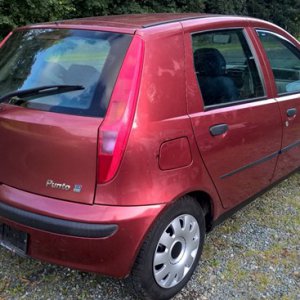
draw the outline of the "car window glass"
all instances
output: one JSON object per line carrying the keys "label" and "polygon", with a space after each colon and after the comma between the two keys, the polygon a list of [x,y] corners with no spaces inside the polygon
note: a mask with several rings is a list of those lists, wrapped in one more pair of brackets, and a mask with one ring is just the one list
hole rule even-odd
{"label": "car window glass", "polygon": [[254,58],[245,38],[242,30],[234,29],[193,34],[192,39],[194,63],[195,70],[199,85],[201,91],[205,106],[224,104],[264,96],[264,90]]}
{"label": "car window glass", "polygon": [[299,92],[300,90],[300,51],[292,44],[287,40],[279,35],[264,31],[258,30],[258,35],[262,43],[270,63],[273,72],[278,93],[281,94]]}
{"label": "car window glass", "polygon": [[23,107],[39,110],[86,116],[105,116],[111,93],[124,57],[132,38],[130,35],[118,33],[83,30],[51,29],[30,29],[32,30],[16,31],[0,49],[0,80],[1,86],[0,97],[15,91],[28,90],[39,87],[57,85],[78,85],[85,88],[64,93],[58,93],[54,95],[35,98],[23,103]]}

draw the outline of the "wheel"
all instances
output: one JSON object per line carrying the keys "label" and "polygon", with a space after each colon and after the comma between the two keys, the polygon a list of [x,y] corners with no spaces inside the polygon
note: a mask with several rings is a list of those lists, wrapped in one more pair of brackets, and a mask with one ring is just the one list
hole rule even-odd
{"label": "wheel", "polygon": [[202,252],[204,242],[205,230],[205,220],[202,208],[191,196],[184,196],[170,206],[157,220],[145,240],[139,253],[129,278],[129,283],[139,298],[146,299],[153,299],[157,300],[170,298],[180,291],[188,281],[193,273]]}

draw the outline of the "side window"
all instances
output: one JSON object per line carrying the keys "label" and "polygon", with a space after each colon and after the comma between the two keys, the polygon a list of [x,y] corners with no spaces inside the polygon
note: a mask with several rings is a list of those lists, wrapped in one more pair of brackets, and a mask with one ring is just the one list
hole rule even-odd
{"label": "side window", "polygon": [[278,94],[292,93],[296,92],[300,92],[300,51],[292,44],[284,38],[276,34],[271,33],[266,31],[258,30],[257,32],[260,39],[264,48],[270,63],[274,76]]}
{"label": "side window", "polygon": [[192,35],[192,41],[195,71],[204,102],[205,106],[224,104],[243,100],[256,98],[264,96],[264,90],[254,58],[241,29],[236,29],[232,30],[212,31]]}

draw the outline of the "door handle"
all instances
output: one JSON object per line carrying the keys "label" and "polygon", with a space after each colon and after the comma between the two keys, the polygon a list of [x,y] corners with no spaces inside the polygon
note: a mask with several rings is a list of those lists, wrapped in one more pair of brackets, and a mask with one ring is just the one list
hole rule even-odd
{"label": "door handle", "polygon": [[220,124],[212,126],[211,126],[209,130],[210,130],[210,134],[213,136],[221,135],[228,131],[228,125],[226,124]]}
{"label": "door handle", "polygon": [[290,117],[294,117],[296,115],[297,111],[297,109],[295,108],[291,108],[287,110],[287,116]]}

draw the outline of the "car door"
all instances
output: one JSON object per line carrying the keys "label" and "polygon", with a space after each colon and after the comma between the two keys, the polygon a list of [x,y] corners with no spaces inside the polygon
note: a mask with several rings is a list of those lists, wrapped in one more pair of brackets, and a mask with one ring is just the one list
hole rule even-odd
{"label": "car door", "polygon": [[264,82],[263,78],[267,77],[265,70],[259,66],[263,63],[256,55],[253,46],[249,42],[250,38],[247,33],[248,29],[238,28],[219,29],[215,24],[211,29],[206,27],[205,31],[201,31],[201,27],[197,28],[186,25],[184,29],[185,33],[187,80],[187,93],[188,109],[200,154],[213,181],[225,208],[230,208],[257,193],[270,184],[275,167],[282,135],[280,111],[275,99],[269,98],[270,88],[268,81]]}
{"label": "car door", "polygon": [[279,104],[282,118],[283,128],[283,135],[282,146],[274,178],[275,181],[291,172],[300,166],[300,55],[299,44],[297,45],[285,37],[270,31],[261,29],[256,31],[266,56],[266,63],[273,78],[275,94],[277,100]]}

